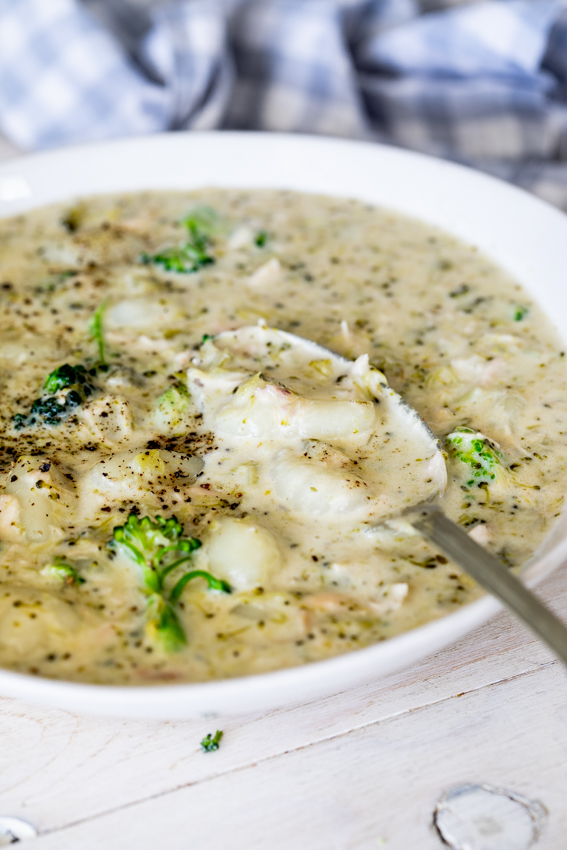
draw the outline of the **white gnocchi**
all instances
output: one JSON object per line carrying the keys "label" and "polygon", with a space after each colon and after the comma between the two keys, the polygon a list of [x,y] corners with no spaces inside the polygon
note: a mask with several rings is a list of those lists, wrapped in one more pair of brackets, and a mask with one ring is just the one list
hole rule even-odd
{"label": "white gnocchi", "polygon": [[221,578],[227,580],[236,590],[247,590],[265,585],[276,574],[281,563],[281,554],[274,536],[268,529],[254,521],[227,517],[214,522],[211,526],[203,552],[210,570]]}
{"label": "white gnocchi", "polygon": [[[260,325],[223,333],[203,345],[197,364],[188,369],[188,386],[218,444],[218,453],[206,461],[207,474],[214,475],[219,487],[230,488],[235,459],[246,462],[253,451],[257,457],[258,477],[256,486],[247,487],[247,502],[256,506],[277,504],[296,515],[326,517],[331,521],[345,512],[364,523],[443,491],[446,483],[445,464],[437,440],[411,409],[389,387],[383,374],[370,366],[366,355],[352,362],[294,335]],[[219,463],[222,455],[230,455],[230,466]]]}

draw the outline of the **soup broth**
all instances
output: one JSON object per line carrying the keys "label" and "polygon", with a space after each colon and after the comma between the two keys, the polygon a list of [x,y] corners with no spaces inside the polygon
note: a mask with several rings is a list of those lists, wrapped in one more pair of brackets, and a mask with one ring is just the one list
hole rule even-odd
{"label": "soup broth", "polygon": [[[479,250],[418,221],[354,201],[289,192],[208,189],[195,192],[99,196],[43,209],[0,222],[1,380],[0,493],[0,665],[12,670],[55,678],[111,684],[154,684],[248,675],[319,660],[373,644],[456,610],[482,593],[469,577],[416,534],[383,521],[406,505],[434,496],[448,515],[513,569],[531,557],[561,511],[565,491],[567,400],[564,350],[549,321],[523,289]],[[384,404],[397,393],[418,411],[426,426],[418,458]],[[317,343],[353,362],[311,351],[287,332]]]}

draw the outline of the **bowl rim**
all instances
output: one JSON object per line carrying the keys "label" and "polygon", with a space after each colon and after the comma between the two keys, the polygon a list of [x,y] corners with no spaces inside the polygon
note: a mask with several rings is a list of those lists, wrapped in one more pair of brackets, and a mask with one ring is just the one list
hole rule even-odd
{"label": "bowl rim", "polygon": [[[398,670],[452,643],[489,619],[502,609],[501,603],[486,595],[458,610],[379,643],[327,659],[265,673],[205,682],[120,685],[97,684],[54,679],[0,669],[0,693],[50,705],[73,708],[89,713],[134,717],[183,717],[198,713],[229,713],[270,708],[321,697],[373,679],[373,668],[378,667],[379,676]],[[31,182],[43,173],[56,173],[71,159],[84,165],[94,158],[108,156],[119,160],[131,151],[173,150],[182,144],[230,149],[250,147],[267,152],[283,145],[292,156],[307,150],[312,155],[320,150],[340,155],[354,152],[396,163],[398,167],[430,171],[432,177],[442,173],[458,184],[478,187],[478,192],[497,195],[523,207],[564,233],[567,245],[567,216],[549,204],[517,187],[466,166],[441,160],[424,154],[371,142],[296,134],[231,131],[165,133],[70,146],[14,158],[0,164],[0,219],[66,198],[70,200],[87,192],[63,192],[60,197],[37,201],[32,190],[27,196],[21,185],[19,197],[2,198],[2,187],[21,176]],[[522,568],[529,586],[538,583],[567,558],[567,538],[541,547]],[[89,190],[92,195],[131,190],[117,185],[115,189]],[[325,194],[345,198],[330,185]],[[285,188],[275,178],[272,188]],[[148,188],[153,191],[158,187],[148,180]],[[179,189],[187,190],[191,187],[183,183]]]}

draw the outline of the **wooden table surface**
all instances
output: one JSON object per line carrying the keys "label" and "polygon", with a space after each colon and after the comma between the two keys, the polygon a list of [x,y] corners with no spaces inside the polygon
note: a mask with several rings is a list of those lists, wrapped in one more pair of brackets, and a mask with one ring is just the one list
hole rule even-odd
{"label": "wooden table surface", "polygon": [[[93,850],[121,848],[180,850],[289,850],[442,850],[438,827],[458,850],[567,850],[567,672],[525,629],[504,613],[443,652],[388,678],[319,701],[280,710],[225,719],[208,718],[184,722],[150,722],[90,718],[0,698],[0,847],[10,818],[20,818],[37,829],[29,850]],[[565,566],[539,586],[539,594],[567,622],[567,570]],[[219,751],[204,754],[199,747],[200,739],[219,728],[225,732]],[[14,152],[0,140],[0,159]]]}

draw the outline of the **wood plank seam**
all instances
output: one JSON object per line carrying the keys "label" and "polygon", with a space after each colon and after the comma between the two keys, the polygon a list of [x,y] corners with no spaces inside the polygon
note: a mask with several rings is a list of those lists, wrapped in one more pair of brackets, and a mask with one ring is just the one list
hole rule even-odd
{"label": "wood plank seam", "polygon": [[38,830],[38,835],[43,836],[60,833],[65,830],[89,823],[133,807],[161,799],[185,789],[202,785],[270,762],[292,753],[298,753],[320,745],[335,741],[339,741],[352,733],[398,719],[406,715],[413,715],[467,695],[497,687],[529,676],[535,676],[551,668],[560,666],[560,662],[554,659],[533,670],[520,673],[474,688],[436,700],[372,721],[360,724],[334,735],[320,737],[316,740],[269,755],[264,758],[258,758],[253,762],[232,767],[209,776],[176,785],[175,787],[133,800],[116,807],[112,807],[54,828]]}

